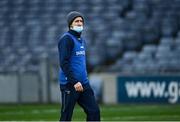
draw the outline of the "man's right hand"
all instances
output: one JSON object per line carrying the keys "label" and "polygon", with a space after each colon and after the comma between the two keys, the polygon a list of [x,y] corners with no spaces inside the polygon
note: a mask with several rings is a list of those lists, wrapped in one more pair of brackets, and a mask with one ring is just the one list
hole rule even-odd
{"label": "man's right hand", "polygon": [[79,92],[82,92],[83,91],[83,87],[81,83],[79,82],[77,82],[74,86],[75,90]]}

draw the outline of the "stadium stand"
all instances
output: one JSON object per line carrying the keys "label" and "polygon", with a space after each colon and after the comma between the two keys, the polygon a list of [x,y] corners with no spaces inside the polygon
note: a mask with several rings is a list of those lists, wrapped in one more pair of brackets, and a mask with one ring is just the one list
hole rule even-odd
{"label": "stadium stand", "polygon": [[106,71],[116,72],[137,73],[144,73],[151,72],[155,73],[168,72],[180,72],[180,11],[180,0],[92,0],[88,1],[84,0],[79,0],[75,1],[69,0],[0,0],[0,72],[11,71],[16,71],[20,70],[27,71],[31,71],[38,70],[39,63],[42,57],[46,54],[49,58],[51,63],[55,64],[56,70],[57,68],[58,60],[57,41],[60,35],[67,30],[65,18],[67,13],[72,10],[76,10],[82,12],[86,17],[86,29],[83,34],[87,41],[88,66],[91,71],[95,70],[97,67]]}

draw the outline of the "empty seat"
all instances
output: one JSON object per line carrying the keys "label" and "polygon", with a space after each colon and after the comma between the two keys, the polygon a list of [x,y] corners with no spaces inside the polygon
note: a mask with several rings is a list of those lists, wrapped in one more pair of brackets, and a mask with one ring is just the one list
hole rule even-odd
{"label": "empty seat", "polygon": [[145,52],[152,54],[152,55],[156,53],[157,49],[157,46],[155,45],[147,45],[143,46],[143,47],[142,51]]}

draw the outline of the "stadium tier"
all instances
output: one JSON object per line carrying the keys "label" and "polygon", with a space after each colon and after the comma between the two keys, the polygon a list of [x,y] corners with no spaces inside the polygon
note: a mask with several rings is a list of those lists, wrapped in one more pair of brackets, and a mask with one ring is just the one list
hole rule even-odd
{"label": "stadium tier", "polygon": [[23,70],[24,71],[37,71],[40,61],[43,56],[47,56],[57,70],[58,59],[57,42],[60,35],[67,30],[67,24],[65,18],[68,12],[72,10],[76,10],[81,12],[86,16],[85,20],[85,31],[83,35],[86,39],[88,48],[87,52],[88,60],[88,66],[91,71],[107,71],[111,72],[144,73],[151,72],[155,73],[168,72],[180,72],[180,11],[180,0],[92,0],[88,1],[84,0],[0,0],[0,71],[3,72],[7,71],[7,72]]}

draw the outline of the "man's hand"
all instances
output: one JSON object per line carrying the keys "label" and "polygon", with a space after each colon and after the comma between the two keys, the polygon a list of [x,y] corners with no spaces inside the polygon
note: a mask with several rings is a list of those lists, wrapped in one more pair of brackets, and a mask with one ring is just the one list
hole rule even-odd
{"label": "man's hand", "polygon": [[75,84],[74,87],[76,91],[81,92],[83,91],[83,88],[81,83],[79,82]]}

